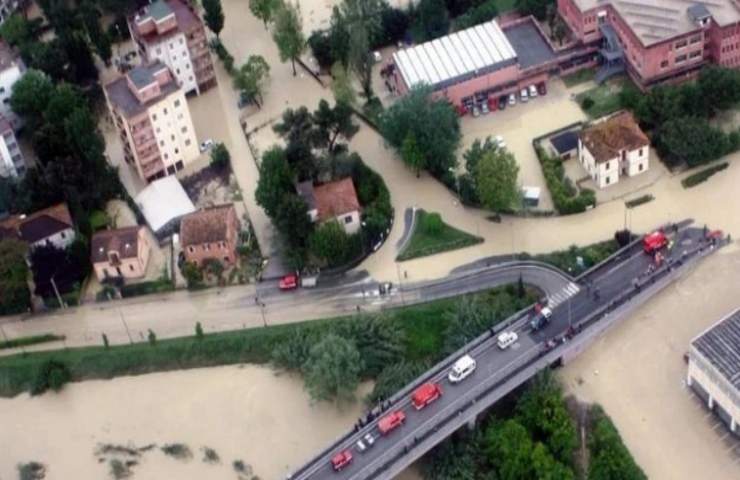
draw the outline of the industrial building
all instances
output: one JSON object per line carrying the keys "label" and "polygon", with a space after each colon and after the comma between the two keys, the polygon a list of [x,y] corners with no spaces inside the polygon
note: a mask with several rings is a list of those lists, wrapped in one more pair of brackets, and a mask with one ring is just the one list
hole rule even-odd
{"label": "industrial building", "polygon": [[740,428],[738,424],[740,420],[740,309],[737,309],[722,319],[691,341],[688,359],[687,383],[706,403],[707,407],[716,413],[735,435],[740,436]]}
{"label": "industrial building", "polygon": [[598,53],[602,67],[597,73],[596,80],[601,81],[625,71],[642,89],[664,82],[675,82],[694,77],[702,67],[708,64],[714,64],[730,68],[740,68],[740,3],[736,0],[558,0],[558,11],[579,44],[585,48]]}

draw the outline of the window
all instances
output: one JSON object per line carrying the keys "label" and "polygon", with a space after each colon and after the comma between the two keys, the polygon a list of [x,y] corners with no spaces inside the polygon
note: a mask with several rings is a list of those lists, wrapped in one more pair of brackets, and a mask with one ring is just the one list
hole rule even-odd
{"label": "window", "polygon": [[160,141],[160,146],[163,147],[164,145],[164,141]]}
{"label": "window", "polygon": [[0,94],[5,93],[5,87],[0,87]]}
{"label": "window", "polygon": [[[174,105],[175,107],[179,107],[181,103],[179,99],[177,100],[175,100]],[[179,74],[179,69],[178,72]]]}
{"label": "window", "polygon": [[606,162],[605,169],[608,170],[609,170],[609,162]]}
{"label": "window", "polygon": [[209,245],[207,242],[204,246],[205,251],[209,251]]}
{"label": "window", "polygon": [[189,246],[188,249],[190,253],[194,253],[194,248],[193,246]]}
{"label": "window", "polygon": [[181,73],[179,68],[177,69],[176,70],[176,74],[179,75]]}
{"label": "window", "polygon": [[610,183],[610,178],[608,175],[605,179],[606,186],[607,185],[611,184]]}
{"label": "window", "polygon": [[157,120],[157,116],[156,114],[152,114],[152,121],[156,121]]}
{"label": "window", "polygon": [[129,264],[130,271],[134,272],[132,271],[134,271],[134,267],[133,264]]}
{"label": "window", "polygon": [[66,238],[66,234],[63,232],[61,232],[60,235],[62,239],[65,239]]}
{"label": "window", "polygon": [[663,68],[667,68],[669,63],[668,60],[664,60],[660,63],[660,67]]}
{"label": "window", "polygon": [[696,43],[701,41],[702,40],[702,36],[700,35],[696,35],[690,39],[690,43]]}
{"label": "window", "polygon": [[181,128],[181,132],[184,133],[188,132],[187,131],[187,127],[185,126],[184,126]]}
{"label": "window", "polygon": [[638,166],[638,171],[641,171],[639,172],[643,171],[643,164],[640,163]]}
{"label": "window", "polygon": [[687,42],[686,40],[682,40],[676,43],[676,49],[680,49],[683,48],[687,46]]}
{"label": "window", "polygon": [[690,53],[689,58],[696,58],[700,56],[701,56],[702,52],[703,51],[699,50]]}
{"label": "window", "polygon": [[225,243],[222,241],[220,242],[219,243],[220,248],[223,248],[221,249],[225,248]]}
{"label": "window", "polygon": [[168,158],[168,154],[166,153],[164,153],[164,159],[167,160]]}
{"label": "window", "polygon": [[685,56],[687,55],[680,55],[675,58],[675,63],[681,63],[685,61],[687,57]]}
{"label": "window", "polygon": [[157,48],[156,50],[156,54],[159,55],[162,53],[161,50],[161,48]]}
{"label": "window", "polygon": [[168,113],[166,108],[163,109],[163,114],[166,115],[168,114],[166,113]]}
{"label": "window", "polygon": [[190,146],[191,142],[191,140],[190,139],[186,139],[185,142],[185,146]]}
{"label": "window", "polygon": [[643,155],[643,149],[641,149],[643,148],[639,149],[638,155],[641,156]]}
{"label": "window", "polygon": [[161,131],[161,130],[158,126],[156,129],[156,133],[160,133]]}
{"label": "window", "polygon": [[173,135],[171,135],[171,140],[174,141],[175,140],[175,136]]}
{"label": "window", "polygon": [[184,167],[183,161],[181,160],[180,160],[176,162],[175,166],[178,171],[183,169]]}
{"label": "window", "polygon": [[353,219],[352,215],[348,215],[344,217],[344,220],[345,224],[349,224],[352,223]]}
{"label": "window", "polygon": [[177,148],[175,148],[174,153],[177,154],[179,153],[179,149]]}
{"label": "window", "polygon": [[174,47],[174,43],[171,42],[170,45],[170,49],[173,49]]}

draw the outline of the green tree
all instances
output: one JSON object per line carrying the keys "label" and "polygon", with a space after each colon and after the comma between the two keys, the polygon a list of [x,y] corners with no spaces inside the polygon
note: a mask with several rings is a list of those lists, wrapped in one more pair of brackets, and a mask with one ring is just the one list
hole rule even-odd
{"label": "green tree", "polygon": [[562,463],[558,462],[548,450],[546,446],[538,441],[533,448],[531,461],[534,478],[541,480],[574,480],[575,475],[572,469]]}
{"label": "green tree", "polygon": [[356,346],[350,341],[331,333],[322,337],[310,350],[304,369],[304,377],[306,388],[314,400],[335,400],[340,401],[353,399],[355,391],[359,383],[359,376],[362,369],[362,359]]}
{"label": "green tree", "polygon": [[204,333],[203,328],[200,322],[196,322],[195,329],[195,336],[197,340],[202,340],[204,337]]}
{"label": "green tree", "polygon": [[350,77],[341,62],[335,62],[331,69],[332,83],[331,88],[337,103],[342,103],[348,105],[354,104],[356,97],[355,91],[352,85]]}
{"label": "green tree", "polygon": [[451,104],[445,100],[436,100],[429,97],[431,91],[427,86],[413,88],[406,96],[394,104],[381,115],[380,124],[380,130],[385,140],[400,153],[404,141],[408,135],[413,135],[420,150],[424,157],[425,168],[437,178],[444,178],[450,175],[450,169],[456,167],[456,153],[461,138],[459,118]]}
{"label": "green tree", "polygon": [[636,463],[623,443],[617,430],[609,418],[599,406],[590,408],[590,427],[591,433],[588,444],[590,453],[588,476],[589,480],[646,480],[647,476]]}
{"label": "green tree", "polygon": [[414,134],[410,132],[403,141],[401,148],[401,157],[404,162],[415,171],[417,179],[420,177],[420,171],[426,167],[426,160],[415,138]]}
{"label": "green tree", "polygon": [[471,432],[463,428],[461,431],[449,437],[422,458],[422,471],[424,480],[496,480],[492,473],[487,476],[480,473],[479,458],[481,454],[483,439],[479,430]]}
{"label": "green tree", "polygon": [[382,0],[344,0],[340,6],[337,15],[337,20],[342,30],[339,40],[347,40],[347,46],[341,48],[347,54],[339,58],[347,60],[347,65],[357,78],[361,86],[363,94],[368,101],[373,97],[372,82],[372,71],[374,60],[371,50],[371,39],[377,37],[381,31],[381,15],[383,4]]}
{"label": "green tree", "polygon": [[548,7],[554,3],[554,0],[515,0],[516,8],[522,15],[532,15],[539,20],[543,21],[546,19],[548,11]]}
{"label": "green tree", "polygon": [[214,145],[210,153],[210,166],[218,170],[225,170],[230,166],[231,158],[230,154],[224,143],[219,143]]}
{"label": "green tree", "polygon": [[153,330],[149,329],[148,332],[148,337],[147,335],[149,345],[153,347],[156,346],[157,340],[156,334],[155,334]]}
{"label": "green tree", "polygon": [[532,440],[525,427],[512,418],[503,422],[493,422],[485,431],[485,450],[491,463],[496,465],[499,480],[516,480],[536,478],[531,460],[534,447]]}
{"label": "green tree", "polygon": [[665,161],[671,165],[678,165],[685,162],[689,166],[696,166],[716,159],[729,152],[730,147],[728,136],[721,130],[709,124],[707,120],[694,117],[680,117],[668,120],[657,128],[654,135],[654,142],[657,149]]}
{"label": "green tree", "polygon": [[6,43],[14,47],[19,47],[34,41],[37,33],[37,26],[19,13],[15,13],[5,20],[0,28],[0,35]]}
{"label": "green tree", "polygon": [[302,29],[302,20],[298,4],[293,4],[288,1],[281,6],[276,13],[272,36],[278,48],[280,59],[284,62],[291,60],[294,77],[297,75],[295,64],[295,60],[305,51],[306,45],[306,41]]}
{"label": "green tree", "polygon": [[37,70],[28,70],[14,85],[10,100],[10,105],[14,112],[23,117],[29,123],[28,127],[32,131],[40,127],[43,118],[43,114],[46,109],[50,99],[54,93],[55,88],[50,78],[45,74]]}
{"label": "green tree", "polygon": [[497,0],[484,0],[483,2],[475,6],[462,15],[456,18],[454,22],[454,30],[463,30],[491,20],[497,16],[498,12]]}
{"label": "green tree", "polygon": [[275,13],[280,6],[281,0],[249,0],[249,6],[250,10],[255,17],[263,21],[265,27],[267,30],[268,24],[272,19]]}
{"label": "green tree", "polygon": [[314,146],[321,148],[325,148],[330,155],[335,153],[336,142],[340,139],[349,142],[359,130],[359,126],[353,122],[353,112],[350,106],[345,103],[337,103],[332,109],[326,100],[322,99],[319,104],[318,108],[312,115],[316,131],[314,136]]}
{"label": "green tree", "polygon": [[184,277],[186,281],[188,289],[195,289],[202,286],[203,276],[202,271],[196,263],[192,262],[185,262],[181,270]]}
{"label": "green tree", "polygon": [[54,391],[59,391],[65,384],[71,380],[71,372],[67,364],[61,361],[53,359],[47,359],[39,367],[30,390],[31,395],[38,395],[43,393],[50,389]]}
{"label": "green tree", "polygon": [[[384,368],[380,372],[375,379],[374,387],[372,391],[368,396],[366,400],[367,404],[374,405],[379,402],[389,399],[390,397],[419,376],[426,372],[428,365],[418,362],[406,361],[402,360],[396,362],[390,363]],[[454,477],[441,477],[446,480]]]}
{"label": "green tree", "polygon": [[271,362],[275,367],[293,371],[301,371],[306,363],[308,359],[311,347],[317,343],[318,340],[315,334],[307,334],[303,329],[295,328],[290,334],[285,341],[279,343],[273,350],[271,356]]}
{"label": "green tree", "polygon": [[504,149],[496,149],[483,155],[476,167],[475,175],[478,197],[485,207],[496,212],[505,211],[516,206],[520,195],[517,180],[519,169],[513,154]]}
{"label": "green tree", "polygon": [[4,315],[21,313],[27,311],[30,306],[30,293],[28,287],[28,266],[25,261],[28,248],[26,244],[16,239],[7,238],[0,240],[0,314]]}
{"label": "green tree", "polygon": [[281,148],[276,146],[264,153],[259,169],[259,178],[255,196],[257,202],[265,211],[269,217],[274,218],[277,214],[282,200],[285,195],[293,191],[292,175],[286,159],[285,151]]}
{"label": "green tree", "polygon": [[[714,115],[719,112],[733,108],[740,100],[740,74],[737,70],[713,66],[701,70],[696,86],[697,96],[700,100],[699,104],[706,106],[709,115]],[[691,112],[695,114],[699,114],[699,112]]]}
{"label": "green tree", "polygon": [[337,221],[329,221],[316,228],[309,238],[308,244],[311,254],[320,260],[323,265],[339,265],[348,259],[351,249],[351,239]]}
{"label": "green tree", "polygon": [[284,195],[279,205],[278,213],[272,219],[277,229],[281,234],[284,241],[293,249],[304,249],[313,230],[313,225],[308,215],[308,210],[305,202],[301,197],[294,193],[289,193]]}
{"label": "green tree", "polygon": [[204,20],[208,27],[218,38],[224,26],[225,19],[220,0],[202,0],[202,4],[204,9]]}
{"label": "green tree", "polygon": [[235,74],[233,79],[234,87],[240,91],[242,95],[255,103],[261,109],[260,103],[266,88],[266,82],[269,78],[270,66],[263,57],[259,55],[251,55]]}
{"label": "green tree", "polygon": [[104,348],[107,349],[109,348],[109,340],[106,334],[104,332],[102,335],[103,345],[104,343]]}
{"label": "green tree", "polygon": [[418,42],[435,39],[443,36],[447,34],[449,30],[450,24],[449,14],[444,0],[420,0],[416,9],[416,19],[413,26],[413,31]]}
{"label": "green tree", "polygon": [[480,302],[468,297],[463,297],[457,303],[453,312],[448,314],[449,320],[445,332],[442,351],[446,354],[450,354],[456,351],[493,325],[493,316],[490,314],[489,309]]}
{"label": "green tree", "polygon": [[349,68],[355,75],[360,84],[362,90],[362,94],[368,102],[374,97],[372,86],[372,72],[374,64],[374,58],[370,49],[369,36],[365,29],[360,28],[350,30],[349,39],[348,62]]}

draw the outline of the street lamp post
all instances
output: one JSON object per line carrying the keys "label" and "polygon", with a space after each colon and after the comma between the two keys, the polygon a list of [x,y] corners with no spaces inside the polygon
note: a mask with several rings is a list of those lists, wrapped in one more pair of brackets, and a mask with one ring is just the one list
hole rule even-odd
{"label": "street lamp post", "polygon": [[399,291],[401,296],[402,302],[402,303],[405,307],[405,301],[403,291],[403,285],[400,272],[400,266],[398,262],[396,262],[397,275],[399,284]]}
{"label": "street lamp post", "polygon": [[131,344],[133,344],[133,341],[128,327],[121,310],[118,306],[118,310],[120,318],[125,328],[126,332]]}

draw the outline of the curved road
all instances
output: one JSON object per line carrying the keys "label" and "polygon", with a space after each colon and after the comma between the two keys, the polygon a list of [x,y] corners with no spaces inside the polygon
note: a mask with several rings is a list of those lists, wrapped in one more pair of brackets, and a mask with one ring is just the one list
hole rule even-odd
{"label": "curved road", "polygon": [[[66,341],[41,344],[27,350],[94,345],[102,345],[101,337],[104,332],[112,345],[146,341],[147,329],[152,329],[160,339],[193,335],[195,323],[200,322],[206,332],[226,331],[302,321],[356,313],[358,309],[371,312],[392,307],[429,301],[487,289],[516,281],[521,277],[525,283],[535,286],[548,295],[564,295],[572,281],[569,277],[551,267],[531,262],[513,262],[454,273],[435,281],[394,285],[390,295],[379,295],[378,284],[365,274],[352,274],[321,284],[316,288],[282,292],[275,281],[258,284],[197,292],[179,291],[105,303],[87,304],[48,314],[29,317],[5,317],[0,322],[3,336],[10,338],[49,333],[66,336]],[[2,355],[17,353],[18,349],[1,350]]]}

